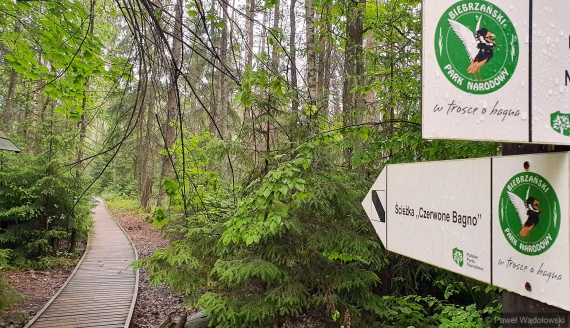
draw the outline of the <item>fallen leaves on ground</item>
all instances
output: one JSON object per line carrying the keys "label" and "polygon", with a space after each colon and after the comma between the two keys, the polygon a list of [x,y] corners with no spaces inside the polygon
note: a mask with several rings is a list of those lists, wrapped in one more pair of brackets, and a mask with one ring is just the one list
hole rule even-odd
{"label": "fallen leaves on ground", "polygon": [[60,288],[74,269],[74,266],[69,266],[43,271],[38,271],[26,269],[10,270],[0,271],[0,274],[8,278],[11,285],[20,293],[25,297],[18,302],[11,308],[4,311],[0,317],[0,326],[10,328],[23,327],[49,300]]}
{"label": "fallen leaves on ground", "polygon": [[[171,315],[173,320],[177,322],[184,314],[185,310],[182,306],[183,297],[174,293],[166,286],[162,284],[153,288],[149,284],[149,279],[144,269],[139,270],[140,277],[137,300],[131,323],[131,327],[141,327],[147,328],[157,326],[166,320],[169,314]],[[161,236],[158,230],[150,223],[144,222],[142,218],[136,214],[119,212],[114,215],[116,219],[134,243],[136,247],[139,259],[150,257],[157,248],[161,248],[168,245],[169,241]]]}

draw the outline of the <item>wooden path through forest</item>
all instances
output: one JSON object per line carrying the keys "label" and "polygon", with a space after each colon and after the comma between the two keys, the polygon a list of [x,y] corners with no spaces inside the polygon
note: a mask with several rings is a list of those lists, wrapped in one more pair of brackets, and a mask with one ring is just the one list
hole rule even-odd
{"label": "wooden path through forest", "polygon": [[138,272],[126,267],[136,259],[136,251],[133,244],[109,212],[102,199],[98,199],[99,203],[93,211],[93,225],[85,254],[73,273],[60,290],[32,320],[25,326],[34,328],[47,327],[128,327],[130,323],[138,289]]}

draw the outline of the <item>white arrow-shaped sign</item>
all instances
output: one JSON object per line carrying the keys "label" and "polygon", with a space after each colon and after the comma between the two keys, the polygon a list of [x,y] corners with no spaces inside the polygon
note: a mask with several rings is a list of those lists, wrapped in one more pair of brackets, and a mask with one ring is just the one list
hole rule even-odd
{"label": "white arrow-shaped sign", "polygon": [[386,215],[385,211],[386,199],[386,175],[387,169],[385,168],[375,182],[362,203],[364,208],[384,246],[387,246],[386,229]]}
{"label": "white arrow-shaped sign", "polygon": [[362,204],[382,243],[386,249],[523,295],[570,311],[570,245],[568,217],[570,153],[555,153],[434,162],[387,165],[373,185]]}

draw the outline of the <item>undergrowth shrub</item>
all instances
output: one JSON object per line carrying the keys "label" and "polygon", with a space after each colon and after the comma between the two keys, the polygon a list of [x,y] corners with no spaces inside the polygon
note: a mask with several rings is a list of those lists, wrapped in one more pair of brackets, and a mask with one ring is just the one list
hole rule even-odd
{"label": "undergrowth shrub", "polygon": [[88,197],[84,197],[76,204],[76,198],[82,191],[82,186],[70,172],[63,169],[60,161],[56,158],[51,158],[39,155],[27,154],[4,154],[5,161],[3,169],[0,173],[0,248],[13,250],[11,257],[12,261],[22,261],[36,259],[40,256],[55,256],[57,252],[73,251],[77,240],[86,238],[91,221],[89,214],[90,202]]}
{"label": "undergrowth shrub", "polygon": [[[10,307],[22,298],[21,294],[18,293],[9,283],[8,279],[0,274],[0,312]],[[0,271],[6,268],[8,265],[10,250],[6,249],[0,249]]]}
{"label": "undergrowth shrub", "polygon": [[[173,241],[168,247],[156,251],[151,258],[136,261],[135,267],[145,267],[152,283],[167,283],[174,291],[184,294],[187,306],[204,308],[212,325],[218,327],[275,327],[303,316],[318,317],[326,327],[433,327],[444,325],[461,327],[459,317],[468,328],[482,323],[482,316],[499,311],[496,304],[473,306],[453,303],[450,298],[473,292],[471,285],[454,284],[455,277],[449,277],[435,270],[429,278],[424,278],[417,265],[385,252],[360,203],[371,184],[352,170],[334,163],[338,154],[337,142],[345,133],[353,137],[366,135],[370,129],[357,130],[325,134],[294,149],[291,153],[274,156],[269,163],[267,171],[253,171],[235,187],[227,183],[213,169],[220,158],[212,155],[211,148],[219,142],[208,135],[188,136],[184,150],[193,160],[184,168],[189,181],[164,180],[164,189],[169,198],[168,206],[155,209],[154,221]],[[438,291],[437,280],[451,286],[446,296],[443,291],[434,296],[428,295],[434,290]],[[404,281],[404,289],[393,276]],[[183,149],[180,144],[175,149]]]}
{"label": "undergrowth shrub", "polygon": [[333,170],[326,167],[311,167],[316,144],[301,149],[293,159],[283,161],[274,169],[238,189],[229,189],[223,186],[218,175],[207,170],[207,164],[192,167],[194,191],[187,198],[192,212],[186,217],[180,215],[182,200],[178,193],[183,186],[165,180],[165,190],[170,197],[171,209],[167,218],[161,211],[156,220],[165,223],[163,229],[176,240],[165,249],[157,250],[151,258],[138,261],[136,267],[144,266],[154,283],[165,282],[176,291],[185,293],[187,305],[200,306],[208,312],[211,324],[221,327],[266,327],[306,313],[320,313],[332,324],[331,314],[337,311],[350,313],[350,321],[357,327],[373,320],[374,312],[380,311],[381,297],[373,293],[371,287],[381,283],[377,273],[387,263],[374,231],[358,204],[368,186],[347,170]]}

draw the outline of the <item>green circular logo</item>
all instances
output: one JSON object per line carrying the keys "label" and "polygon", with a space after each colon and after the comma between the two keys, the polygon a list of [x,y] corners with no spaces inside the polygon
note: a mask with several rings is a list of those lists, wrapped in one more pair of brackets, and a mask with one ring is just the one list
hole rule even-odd
{"label": "green circular logo", "polygon": [[519,55],[519,44],[515,28],[506,14],[494,4],[484,1],[470,1],[464,0],[456,3],[447,9],[439,21],[435,35],[435,50],[438,63],[443,73],[451,83],[461,90],[473,94],[487,94],[498,90],[506,84],[512,76],[516,68]]}
{"label": "green circular logo", "polygon": [[561,218],[560,205],[555,191],[549,182],[539,174],[528,172],[524,172],[516,175],[510,179],[503,189],[500,198],[498,211],[501,228],[505,237],[511,246],[521,253],[528,255],[538,255],[544,253],[554,244],[560,229]]}

